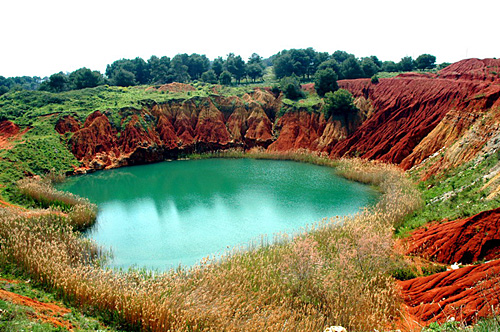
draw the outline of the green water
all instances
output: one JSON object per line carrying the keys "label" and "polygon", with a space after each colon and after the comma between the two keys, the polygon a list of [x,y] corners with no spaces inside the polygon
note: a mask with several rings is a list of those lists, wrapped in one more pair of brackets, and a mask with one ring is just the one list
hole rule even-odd
{"label": "green water", "polygon": [[272,240],[274,234],[282,232],[292,233],[307,225],[327,217],[357,213],[363,207],[376,203],[377,193],[370,187],[338,177],[331,168],[295,162],[243,159],[210,159],[206,160],[168,162],[117,169],[71,178],[60,188],[85,197],[99,205],[97,224],[86,234],[101,245],[112,248],[114,256],[110,266],[126,268],[133,266],[165,270],[179,265],[190,266],[207,256],[222,253],[228,248],[245,245],[265,234]]}

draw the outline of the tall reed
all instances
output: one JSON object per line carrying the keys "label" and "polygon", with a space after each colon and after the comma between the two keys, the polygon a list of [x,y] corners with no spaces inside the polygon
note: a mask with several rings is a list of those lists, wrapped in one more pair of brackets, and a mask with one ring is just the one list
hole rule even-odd
{"label": "tall reed", "polygon": [[36,177],[28,177],[18,181],[18,188],[22,194],[40,203],[42,206],[47,207],[55,206],[60,208],[64,211],[68,213],[70,223],[75,230],[82,230],[87,228],[95,222],[97,214],[97,206],[91,203],[88,199],[80,197],[71,193],[56,190],[48,179],[43,179]]}
{"label": "tall reed", "polygon": [[[402,172],[394,168],[357,160],[334,161],[346,176],[377,185],[383,190],[381,202],[375,207],[352,216],[321,221],[296,236],[283,235],[271,245],[265,241],[251,249],[241,250],[235,249],[221,257],[204,260],[191,269],[178,269],[163,273],[150,273],[143,271],[113,271],[98,267],[99,252],[93,244],[73,233],[70,227],[61,225],[54,216],[40,216],[33,219],[0,212],[0,258],[18,264],[35,278],[59,291],[76,304],[119,318],[123,327],[155,331],[322,331],[326,326],[341,325],[353,330],[388,329],[397,316],[400,302],[390,271],[397,262],[393,248],[392,228],[403,213],[418,206],[418,197],[412,199],[408,194],[411,190]],[[355,173],[372,171],[370,176]],[[300,155],[296,158],[313,158]]]}

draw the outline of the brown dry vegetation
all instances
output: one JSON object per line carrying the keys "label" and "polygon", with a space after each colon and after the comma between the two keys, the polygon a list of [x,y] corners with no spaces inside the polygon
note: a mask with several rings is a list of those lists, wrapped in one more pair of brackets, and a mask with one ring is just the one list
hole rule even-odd
{"label": "brown dry vegetation", "polygon": [[[34,278],[59,291],[76,304],[121,318],[124,327],[156,331],[318,331],[332,325],[342,325],[351,330],[386,329],[392,326],[399,315],[401,301],[390,273],[397,266],[399,259],[393,250],[393,226],[407,213],[421,205],[417,193],[405,179],[402,172],[393,167],[356,159],[334,161],[345,177],[377,185],[384,192],[378,205],[353,216],[322,221],[297,236],[278,236],[272,245],[265,241],[251,248],[236,249],[217,259],[207,259],[191,269],[180,269],[164,273],[152,273],[141,271],[120,272],[99,268],[99,251],[96,245],[73,232],[72,227],[54,215],[29,218],[0,209],[0,259],[17,264]],[[318,163],[332,163],[319,157],[311,157]]]}
{"label": "brown dry vegetation", "polygon": [[18,187],[21,193],[39,202],[43,205],[52,207],[54,205],[61,208],[67,212],[71,224],[75,230],[82,230],[87,228],[95,222],[97,214],[97,206],[91,203],[86,199],[67,192],[58,191],[52,187],[51,182],[46,179],[42,179],[38,177],[31,177],[22,179],[18,183]]}

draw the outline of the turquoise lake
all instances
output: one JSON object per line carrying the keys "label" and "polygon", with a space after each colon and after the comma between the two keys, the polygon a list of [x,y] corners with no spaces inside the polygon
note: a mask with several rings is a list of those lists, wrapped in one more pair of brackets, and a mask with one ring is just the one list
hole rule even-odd
{"label": "turquoise lake", "polygon": [[114,256],[109,265],[116,268],[141,267],[162,270],[195,264],[205,257],[219,254],[232,247],[246,245],[265,234],[271,240],[276,233],[294,233],[309,224],[338,215],[354,214],[366,206],[375,204],[379,194],[371,187],[336,176],[332,168],[288,161],[241,159],[208,159],[204,160],[174,161],[108,170],[71,178],[58,188],[88,198],[99,206],[97,224],[85,234],[104,247],[111,248]]}

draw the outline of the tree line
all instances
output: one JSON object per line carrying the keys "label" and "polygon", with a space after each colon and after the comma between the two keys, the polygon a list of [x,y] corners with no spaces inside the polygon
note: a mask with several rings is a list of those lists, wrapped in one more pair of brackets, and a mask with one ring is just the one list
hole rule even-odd
{"label": "tree line", "polygon": [[330,54],[326,52],[317,52],[312,48],[283,50],[265,60],[255,52],[246,61],[240,56],[233,53],[228,54],[226,58],[218,57],[211,62],[206,56],[195,53],[191,54],[177,54],[173,58],[152,56],[147,61],[141,58],[117,60],[107,66],[104,74],[84,67],[69,73],[59,72],[43,79],[39,77],[21,77],[7,78],[0,76],[0,95],[14,89],[39,90],[57,92],[94,87],[105,84],[120,86],[129,86],[151,84],[155,85],[176,82],[186,83],[196,81],[200,81],[208,83],[228,85],[233,83],[240,84],[243,80],[255,82],[263,79],[265,68],[272,66],[275,77],[279,80],[288,77],[296,77],[301,81],[310,81],[321,71],[327,71],[330,76],[332,70],[338,79],[349,79],[371,77],[381,71],[390,72],[432,69],[436,67],[436,58],[429,54],[422,54],[415,60],[408,56],[403,58],[397,63],[390,61],[381,61],[375,56],[359,58],[352,54],[340,50]]}

